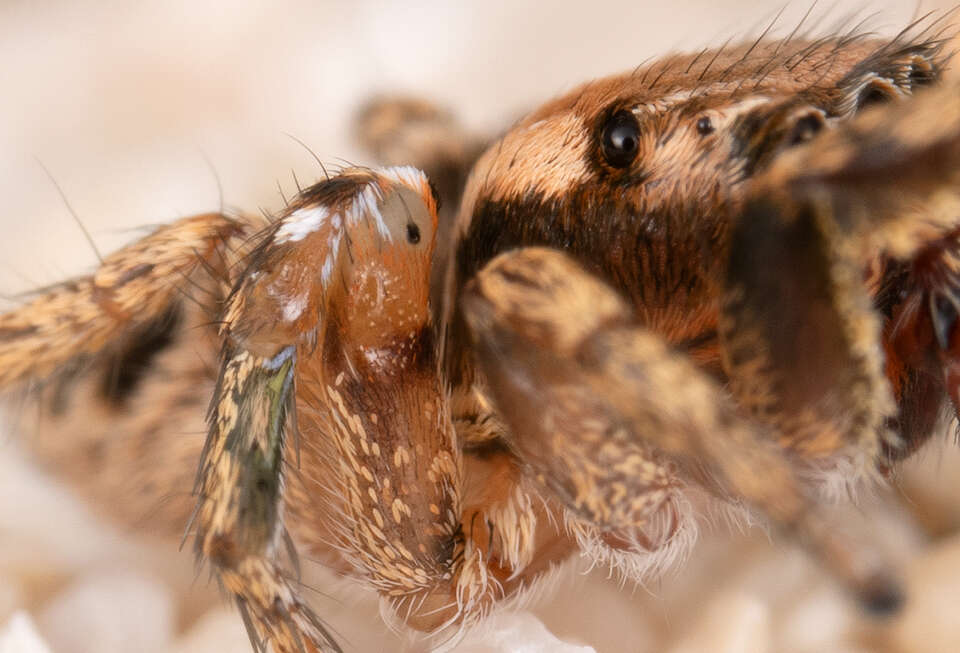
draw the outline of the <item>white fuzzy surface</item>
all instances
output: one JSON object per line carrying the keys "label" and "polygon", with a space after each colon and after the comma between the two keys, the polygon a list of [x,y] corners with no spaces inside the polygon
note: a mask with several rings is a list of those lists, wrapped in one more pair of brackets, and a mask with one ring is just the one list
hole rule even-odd
{"label": "white fuzzy surface", "polygon": [[[104,253],[133,238],[132,229],[221,206],[276,209],[281,205],[277,182],[289,197],[296,177],[305,184],[321,174],[311,156],[285,133],[309,144],[325,162],[366,161],[349,135],[349,118],[358,104],[375,92],[401,90],[436,98],[452,107],[477,131],[495,131],[527,109],[591,76],[630,68],[648,57],[757,32],[781,7],[742,0],[681,0],[660,4],[631,0],[552,4],[536,1],[403,3],[245,0],[227,3],[185,0],[149,2],[9,0],[0,5],[0,185],[3,201],[0,247],[0,293],[9,294],[90,270],[97,262],[43,168],[48,169]],[[584,576],[571,569],[556,580],[557,591],[527,612],[506,614],[460,644],[461,653],[595,650],[604,653],[733,651],[807,653],[826,651],[905,653],[960,650],[955,605],[960,592],[960,539],[928,543],[899,499],[864,509],[882,524],[909,577],[913,600],[905,615],[892,625],[878,627],[858,615],[850,603],[798,550],[769,541],[763,533],[707,533],[683,569],[639,589],[622,589],[598,570]],[[191,555],[117,532],[19,457],[13,432],[0,437],[0,652],[135,650],[184,653],[248,649],[237,615],[221,606],[204,577],[194,578]],[[909,499],[923,518],[935,514],[938,525],[959,523],[958,460],[954,452],[928,455],[909,479]],[[375,600],[324,586],[323,615],[343,633],[348,651],[390,650],[397,646],[380,625]],[[914,1],[854,3],[862,16],[879,9],[876,29],[889,34],[915,14]],[[809,8],[806,0],[788,5],[779,22],[787,32]],[[855,8],[841,5],[821,24],[828,25]]]}

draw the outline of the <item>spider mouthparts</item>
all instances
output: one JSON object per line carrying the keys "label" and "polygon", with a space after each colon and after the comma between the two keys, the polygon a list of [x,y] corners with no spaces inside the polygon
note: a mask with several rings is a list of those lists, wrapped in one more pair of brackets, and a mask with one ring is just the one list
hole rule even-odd
{"label": "spider mouthparts", "polygon": [[906,602],[907,598],[901,582],[888,574],[878,573],[871,578],[858,592],[858,599],[865,612],[871,617],[884,619],[896,616],[901,610]]}

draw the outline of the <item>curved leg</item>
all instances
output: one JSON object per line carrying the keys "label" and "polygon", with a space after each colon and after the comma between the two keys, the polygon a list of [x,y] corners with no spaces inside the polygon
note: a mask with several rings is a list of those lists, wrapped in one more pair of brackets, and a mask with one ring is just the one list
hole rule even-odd
{"label": "curved leg", "polygon": [[214,323],[227,291],[233,262],[239,258],[244,232],[253,231],[253,223],[212,213],[187,218],[162,227],[106,258],[95,274],[42,290],[22,306],[0,316],[0,386],[25,447],[34,458],[71,485],[107,516],[141,532],[149,531],[174,540],[180,537],[193,506],[190,487],[204,439],[204,417],[216,378],[216,361],[219,344]]}
{"label": "curved leg", "polygon": [[197,547],[244,609],[254,643],[268,642],[278,651],[337,650],[335,641],[298,595],[295,584],[277,562],[284,523],[308,547],[336,549],[354,572],[380,593],[386,605],[407,625],[430,633],[465,624],[488,612],[496,602],[522,591],[532,579],[571,551],[560,531],[545,528],[548,509],[534,505],[512,466],[512,458],[496,451],[470,452],[465,470],[438,367],[438,355],[429,307],[430,256],[436,225],[435,209],[425,177],[411,168],[375,170],[354,169],[305,191],[266,235],[231,294],[224,315],[225,353],[198,482]]}
{"label": "curved leg", "polygon": [[[164,320],[171,321],[171,307],[183,301],[199,302],[212,319],[216,314],[221,292],[230,286],[229,267],[234,255],[229,250],[231,240],[242,233],[246,225],[219,214],[207,214],[184,219],[159,228],[148,236],[106,258],[93,276],[81,278],[38,291],[38,296],[21,307],[0,316],[0,387],[11,389],[23,383],[39,384],[76,363],[91,357],[105,358],[125,345],[129,347],[163,327]],[[208,294],[194,297],[194,291]]]}
{"label": "curved leg", "polygon": [[795,464],[763,425],[742,419],[721,386],[647,330],[634,324],[632,313],[614,292],[559,252],[531,247],[502,255],[490,263],[465,290],[464,310],[475,337],[479,361],[498,409],[513,432],[509,443],[545,486],[578,515],[609,532],[641,532],[668,495],[671,484],[698,482],[724,497],[744,501],[796,536],[873,609],[891,609],[898,601],[898,587],[889,579],[884,561],[867,548],[858,548],[842,534],[828,531],[797,477]]}
{"label": "curved leg", "polygon": [[[939,395],[925,376],[929,370],[960,406],[960,342],[956,329],[960,291],[958,236],[960,229],[960,89],[955,85],[919,93],[912,101],[896,103],[869,112],[778,159],[774,166],[754,182],[733,231],[720,331],[732,392],[757,420],[776,429],[783,444],[811,461],[844,452],[858,455],[860,469],[870,469],[882,448],[888,457],[899,458],[929,435],[941,401],[929,401],[929,394]],[[927,397],[918,396],[914,388],[926,388]],[[873,285],[871,299],[864,281]],[[886,369],[880,351],[887,353]]]}

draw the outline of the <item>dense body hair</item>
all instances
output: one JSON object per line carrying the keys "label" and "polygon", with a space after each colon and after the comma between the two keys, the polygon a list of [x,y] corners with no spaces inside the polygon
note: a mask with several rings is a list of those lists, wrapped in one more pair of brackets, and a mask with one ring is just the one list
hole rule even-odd
{"label": "dense body hair", "polygon": [[[183,493],[196,470],[195,549],[238,603],[256,649],[337,651],[336,639],[303,598],[282,552],[298,549],[380,593],[385,617],[447,643],[499,606],[519,604],[536,582],[575,552],[635,579],[683,556],[697,534],[688,494],[703,493],[737,511],[757,513],[801,543],[873,610],[893,611],[902,598],[884,560],[824,524],[818,491],[884,471],[927,439],[948,400],[960,401],[960,269],[956,218],[960,141],[960,103],[956,87],[940,87],[906,103],[897,101],[939,83],[950,56],[934,21],[882,42],[858,34],[758,42],[666,58],[621,75],[592,81],[532,112],[484,150],[443,114],[410,100],[369,106],[362,119],[378,152],[404,152],[440,182],[448,204],[446,222],[426,175],[412,167],[350,168],[303,190],[273,222],[209,215],[180,220],[106,259],[96,275],[59,286],[0,319],[0,386],[34,388],[39,418],[25,422],[34,450],[93,498],[123,497],[115,511],[126,521],[156,498],[171,499],[156,522],[179,535],[193,499]],[[143,467],[143,455],[157,456],[149,474],[100,474],[99,468]],[[84,425],[73,439],[59,436],[70,421],[91,415],[105,426]],[[206,444],[196,426],[208,404]]]}
{"label": "dense body hair", "polygon": [[[639,318],[676,343],[705,347],[714,322],[713,283],[725,262],[729,227],[746,183],[766,166],[776,153],[813,135],[827,121],[845,120],[872,103],[904,95],[938,80],[950,56],[935,26],[919,34],[904,33],[892,41],[875,41],[857,33],[808,41],[770,41],[670,57],[624,74],[592,81],[533,112],[487,150],[472,171],[458,217],[454,293],[496,254],[519,246],[540,245],[560,247],[631,299]],[[642,135],[635,164],[626,170],[613,169],[602,160],[598,135],[606,118],[625,107],[637,114]],[[696,124],[704,118],[710,121],[710,131],[702,134]]]}

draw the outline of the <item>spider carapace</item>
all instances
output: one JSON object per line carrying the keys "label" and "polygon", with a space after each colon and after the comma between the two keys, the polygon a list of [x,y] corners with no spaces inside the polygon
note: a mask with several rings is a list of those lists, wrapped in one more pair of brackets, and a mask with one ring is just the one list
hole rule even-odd
{"label": "spider carapace", "polygon": [[[396,167],[346,169],[301,192],[273,221],[213,214],[181,219],[107,258],[93,276],[61,284],[0,319],[0,384],[39,406],[19,419],[32,451],[96,502],[130,524],[149,512],[152,524],[169,535],[189,532],[244,615],[254,646],[282,652],[339,649],[334,637],[304,601],[283,551],[297,549],[376,590],[396,623],[445,639],[526,591],[550,568],[577,554],[637,578],[683,554],[695,533],[689,496],[750,511],[801,543],[872,609],[890,612],[901,600],[894,572],[866,538],[829,524],[819,509],[831,489],[885,473],[929,438],[959,391],[960,88],[941,81],[950,54],[936,23],[881,42],[854,33],[811,40],[792,38],[669,57],[623,75],[593,81],[538,109],[489,144],[464,133],[449,117],[422,102],[381,100],[365,109],[359,122],[370,145]],[[208,436],[183,438],[206,419]]]}

